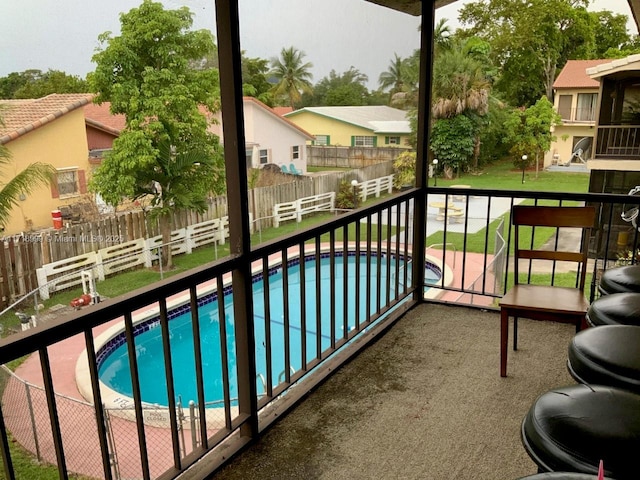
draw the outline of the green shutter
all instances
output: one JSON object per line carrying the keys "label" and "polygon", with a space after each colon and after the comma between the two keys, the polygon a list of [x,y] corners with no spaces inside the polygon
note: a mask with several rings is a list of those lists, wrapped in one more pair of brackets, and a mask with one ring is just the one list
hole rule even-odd
{"label": "green shutter", "polygon": [[373,147],[377,147],[377,137],[376,135],[373,139]]}
{"label": "green shutter", "polygon": [[330,135],[327,135],[326,138],[327,139],[326,144],[327,146],[331,144],[330,141]]}
{"label": "green shutter", "polygon": [[352,147],[355,146],[355,136],[351,136],[351,145]]}
{"label": "green shutter", "polygon": [[390,138],[389,136],[385,136],[385,143],[387,146],[390,142]]}

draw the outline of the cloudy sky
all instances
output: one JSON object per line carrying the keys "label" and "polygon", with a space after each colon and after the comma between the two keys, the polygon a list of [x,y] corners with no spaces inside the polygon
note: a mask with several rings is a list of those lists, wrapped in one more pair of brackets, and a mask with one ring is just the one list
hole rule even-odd
{"label": "cloudy sky", "polygon": [[[369,76],[369,88],[376,88],[378,75],[387,68],[395,52],[402,57],[410,55],[419,43],[419,19],[359,0],[239,0],[241,23],[241,46],[250,57],[273,58],[284,47],[294,46],[306,53],[306,60],[312,63],[313,83],[317,82],[333,69],[340,74],[353,66]],[[97,35],[106,31],[119,32],[119,12],[126,12],[140,4],[140,0],[87,1],[83,0],[0,0],[0,76],[33,68],[42,70],[55,69],[83,77],[95,68],[90,59],[98,44]],[[187,5],[194,13],[194,28],[207,28],[215,32],[214,0],[161,0],[167,9]],[[596,0],[591,10],[606,9],[630,15],[627,0]],[[456,27],[457,10],[466,0],[461,0],[438,11],[438,17],[448,18],[451,26]]]}

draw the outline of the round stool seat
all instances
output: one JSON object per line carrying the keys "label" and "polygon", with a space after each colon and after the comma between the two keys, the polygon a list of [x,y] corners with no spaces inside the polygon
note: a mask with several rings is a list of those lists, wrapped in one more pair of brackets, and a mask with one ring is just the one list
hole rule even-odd
{"label": "round stool seat", "polygon": [[600,385],[581,385],[558,388],[541,395],[534,403],[525,417],[521,430],[523,444],[527,452],[542,472],[572,472],[597,474],[600,460],[604,463],[605,474],[618,480],[637,479],[640,471],[640,396],[628,391]]}
{"label": "round stool seat", "polygon": [[640,293],[640,265],[630,265],[626,266],[617,267],[607,270],[602,274],[599,285],[599,290],[602,295],[606,295],[614,293],[631,292]]}
{"label": "round stool seat", "polygon": [[584,330],[575,335],[569,345],[568,356],[568,368],[572,376],[580,383],[606,385],[625,389],[640,393],[640,327],[625,325],[607,325]]}
{"label": "round stool seat", "polygon": [[592,326],[624,324],[627,325],[640,325],[640,293],[615,293],[600,297],[591,304],[586,315],[587,322]]}
{"label": "round stool seat", "polygon": [[[564,472],[551,472],[549,473],[542,473],[520,478],[519,480],[597,480],[597,474],[595,475],[578,473]],[[608,477],[605,477],[605,480],[612,480]]]}

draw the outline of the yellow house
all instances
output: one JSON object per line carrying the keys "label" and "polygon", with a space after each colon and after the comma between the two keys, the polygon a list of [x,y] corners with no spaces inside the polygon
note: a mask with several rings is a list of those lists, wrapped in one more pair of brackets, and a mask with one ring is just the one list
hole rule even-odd
{"label": "yellow house", "polygon": [[84,112],[82,107],[90,102],[92,97],[90,94],[53,94],[40,99],[0,101],[3,106],[1,114],[4,125],[0,126],[0,143],[7,148],[11,157],[10,163],[0,169],[0,182],[5,183],[31,163],[39,162],[53,165],[59,173],[51,186],[42,186],[29,195],[23,195],[20,199],[19,205],[13,209],[10,221],[5,227],[4,235],[16,234],[22,232],[52,227],[52,211],[63,205],[79,202],[86,192],[87,179],[86,174],[89,170],[87,138]]}
{"label": "yellow house", "polygon": [[406,111],[386,106],[337,106],[333,107],[307,107],[285,114],[285,117],[315,137],[311,144],[318,145],[349,146],[356,147],[400,147],[409,148],[410,125]]}
{"label": "yellow house", "polygon": [[610,61],[596,58],[596,60],[569,60],[565,65],[554,82],[554,107],[562,119],[562,124],[554,126],[553,133],[556,139],[552,143],[549,151],[545,157],[545,167],[552,165],[569,165],[573,163],[585,164],[592,158],[599,90],[599,81],[591,78],[587,73],[587,69]]}

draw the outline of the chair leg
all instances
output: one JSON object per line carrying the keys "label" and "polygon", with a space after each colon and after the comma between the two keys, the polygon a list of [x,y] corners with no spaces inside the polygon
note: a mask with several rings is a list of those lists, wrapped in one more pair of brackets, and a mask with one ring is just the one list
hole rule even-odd
{"label": "chair leg", "polygon": [[506,310],[501,309],[500,339],[500,377],[507,377],[507,364],[508,342],[508,315]]}
{"label": "chair leg", "polygon": [[518,317],[514,317],[514,331],[513,346],[513,350],[516,351],[517,349],[518,328]]}

